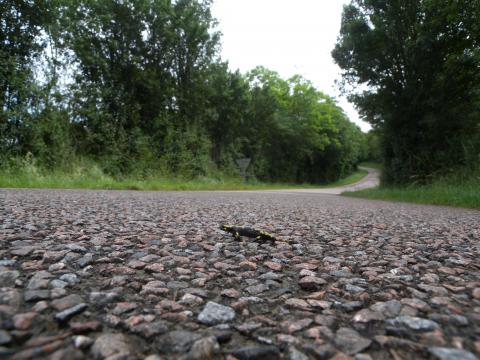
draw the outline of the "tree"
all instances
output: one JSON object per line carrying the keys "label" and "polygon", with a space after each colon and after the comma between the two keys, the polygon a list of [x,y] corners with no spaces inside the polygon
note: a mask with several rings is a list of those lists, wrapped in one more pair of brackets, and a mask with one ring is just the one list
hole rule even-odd
{"label": "tree", "polygon": [[338,179],[354,170],[359,157],[360,147],[356,145],[356,139],[360,138],[361,131],[351,123],[332,98],[315,89],[312,83],[297,75],[284,81],[277,73],[259,66],[248,74],[252,95],[251,110],[247,120],[247,135],[244,137],[250,140],[245,153],[253,159],[253,167],[260,178],[264,180],[319,183]]}
{"label": "tree", "polygon": [[0,2],[0,150],[1,159],[13,157],[12,163],[22,164],[24,157],[41,170],[69,170],[77,157],[95,162],[106,173],[117,176],[130,175],[142,177],[160,173],[191,178],[199,176],[236,173],[235,159],[246,156],[252,158],[251,172],[262,181],[321,182],[336,179],[352,171],[359,157],[359,130],[348,119],[332,98],[315,89],[309,81],[298,76],[283,80],[276,72],[260,67],[243,76],[240,72],[231,72],[218,56],[219,34],[214,30],[215,21],[210,12],[211,0],[43,0],[36,1],[6,0]]}
{"label": "tree", "polygon": [[228,69],[228,64],[224,63],[214,63],[209,68],[208,83],[204,91],[208,96],[207,112],[204,115],[204,123],[209,136],[212,142],[212,159],[219,167],[230,166],[235,166],[234,160],[242,155],[239,154],[241,144],[244,140],[244,127],[251,98],[247,81],[242,74],[237,71],[232,73]]}
{"label": "tree", "polygon": [[439,0],[354,0],[344,8],[340,37],[331,55],[343,70],[344,84],[367,90],[360,92],[351,91],[350,95],[365,119],[382,132],[382,145],[385,164],[384,182],[389,183],[406,183],[414,181],[426,181],[434,175],[451,167],[464,164],[466,159],[464,149],[472,134],[478,133],[479,114],[478,109],[480,70],[480,36],[478,20],[480,16],[480,2],[476,0],[443,1]]}
{"label": "tree", "polygon": [[40,55],[44,45],[39,40],[39,36],[48,16],[48,3],[44,1],[5,0],[0,2],[0,151],[2,155],[6,153],[17,154],[22,153],[25,142],[25,131],[29,125],[30,114],[29,112],[34,105],[36,95],[35,91],[34,72],[33,66],[35,61]]}
{"label": "tree", "polygon": [[73,50],[79,70],[76,74],[76,88],[73,109],[77,124],[81,124],[86,141],[84,149],[96,158],[107,157],[107,162],[122,171],[130,171],[129,167],[137,162],[135,158],[160,157],[167,151],[165,140],[168,134],[170,144],[177,135],[181,138],[183,133],[194,131],[190,127],[198,129],[208,100],[203,91],[208,68],[215,54],[218,36],[211,28],[214,22],[209,9],[210,1],[181,0],[177,1],[165,0],[104,0],[100,1],[84,0],[67,4],[65,23],[67,44]]}

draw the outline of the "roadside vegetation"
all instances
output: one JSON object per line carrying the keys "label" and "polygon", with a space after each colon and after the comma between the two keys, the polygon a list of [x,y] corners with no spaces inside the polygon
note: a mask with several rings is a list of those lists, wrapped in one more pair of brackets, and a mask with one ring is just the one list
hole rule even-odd
{"label": "roadside vegetation", "polygon": [[[211,0],[126,0],[36,1],[14,0],[0,3],[0,148],[1,186],[140,188],[244,188],[243,184],[222,179],[239,179],[236,159],[251,158],[249,171],[253,183],[322,184],[334,182],[355,172],[358,162],[366,157],[366,136],[348,118],[332,97],[316,89],[311,82],[297,75],[285,80],[275,72],[260,66],[244,74],[229,69],[219,56],[220,34],[215,31],[215,21],[210,12]],[[37,172],[27,170],[33,163]]]}
{"label": "roadside vegetation", "polygon": [[121,190],[158,190],[175,191],[186,190],[190,191],[207,190],[252,190],[309,188],[330,187],[346,185],[357,182],[367,175],[367,171],[359,170],[346,177],[328,184],[288,183],[266,183],[253,179],[245,181],[240,177],[226,177],[220,173],[215,176],[196,177],[192,179],[181,177],[165,177],[161,174],[154,174],[144,177],[128,175],[129,176],[116,177],[106,174],[93,162],[85,162],[81,164],[76,164],[75,168],[66,172],[60,170],[50,171],[39,168],[31,163],[20,168],[4,169],[0,170],[0,187],[7,188],[45,188],[68,189],[98,189]]}
{"label": "roadside vegetation", "polygon": [[349,195],[354,196],[478,208],[480,203],[480,29],[478,21],[480,14],[480,5],[478,1],[460,0],[453,3],[436,0],[410,0],[398,2],[352,0],[344,9],[340,35],[332,56],[343,71],[342,84],[350,99],[355,103],[364,119],[372,125],[373,129],[367,136],[370,152],[368,159],[382,162],[382,185],[377,189],[360,191]]}
{"label": "roadside vegetation", "polygon": [[480,172],[475,174],[469,174],[465,176],[453,175],[443,177],[432,182],[426,185],[410,185],[402,187],[383,187],[343,193],[343,195],[355,197],[360,197],[372,199],[389,200],[418,203],[423,204],[442,205],[480,209]]}

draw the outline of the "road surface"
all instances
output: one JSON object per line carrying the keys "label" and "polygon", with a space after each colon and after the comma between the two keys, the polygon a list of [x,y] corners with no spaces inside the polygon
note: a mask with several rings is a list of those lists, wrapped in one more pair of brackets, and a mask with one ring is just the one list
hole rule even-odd
{"label": "road surface", "polygon": [[[355,199],[309,192],[182,192],[85,191],[65,190],[0,190],[0,357],[16,359],[262,359],[477,359],[480,351],[480,211]],[[238,242],[217,228],[224,223],[251,226],[269,231],[277,237],[276,245],[260,244],[247,239]]]}

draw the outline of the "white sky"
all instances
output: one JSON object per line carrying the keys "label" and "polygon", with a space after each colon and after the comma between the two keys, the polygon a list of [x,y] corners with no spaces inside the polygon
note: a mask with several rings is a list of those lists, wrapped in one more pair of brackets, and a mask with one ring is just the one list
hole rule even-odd
{"label": "white sky", "polygon": [[214,0],[212,11],[214,16],[219,22],[219,29],[222,33],[222,58],[228,61],[232,70],[238,69],[244,73],[259,65],[278,72],[282,77],[287,78],[297,73],[311,81],[320,90],[336,98],[351,120],[358,124],[366,132],[371,127],[361,120],[353,106],[340,96],[340,91],[334,86],[334,81],[340,78],[340,70],[333,60],[330,53],[334,47],[340,28],[343,5],[350,0]]}

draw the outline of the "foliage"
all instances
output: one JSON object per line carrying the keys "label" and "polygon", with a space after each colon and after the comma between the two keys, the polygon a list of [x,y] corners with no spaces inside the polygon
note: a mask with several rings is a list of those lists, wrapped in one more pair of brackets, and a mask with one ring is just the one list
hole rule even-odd
{"label": "foliage", "polygon": [[454,206],[480,209],[480,193],[478,190],[480,187],[480,171],[478,170],[446,175],[434,180],[429,184],[420,186],[418,185],[383,187],[372,189],[362,190],[355,192],[344,193],[344,195],[371,199],[388,200],[426,204]]}
{"label": "foliage", "polygon": [[35,59],[39,57],[43,45],[38,38],[42,29],[42,20],[48,21],[49,17],[47,10],[47,5],[45,1],[17,1],[8,0],[0,2],[0,119],[0,152],[19,153],[26,142],[22,129],[31,127],[32,118],[29,109],[35,106],[36,90],[32,65]]}
{"label": "foliage", "polygon": [[383,157],[385,163],[384,182],[391,184],[398,183],[427,182],[451,167],[468,164],[468,157],[478,153],[479,147],[469,148],[466,155],[466,144],[473,144],[472,139],[479,136],[480,72],[480,2],[476,0],[443,1],[439,0],[415,0],[397,1],[375,0],[354,0],[344,8],[340,37],[332,55],[343,71],[344,85],[351,85],[364,91],[352,91],[351,96],[365,117],[381,134]]}
{"label": "foliage", "polygon": [[365,138],[359,129],[349,121],[334,99],[315,89],[310,82],[298,76],[285,80],[276,73],[260,67],[245,75],[232,71],[218,57],[220,34],[214,30],[216,22],[210,12],[211,0],[50,0],[34,1],[9,0],[1,2],[0,85],[0,145],[2,166],[19,170],[18,177],[26,176],[22,166],[11,165],[26,158],[40,177],[45,177],[45,170],[62,178],[70,171],[75,178],[76,162],[91,164],[99,182],[108,183],[128,178],[149,179],[153,176],[186,180],[216,176],[238,177],[235,160],[242,157],[251,157],[250,178],[254,181],[291,182],[330,182],[349,175],[364,156]]}
{"label": "foliage", "polygon": [[365,136],[365,141],[364,145],[363,154],[362,153],[364,159],[375,163],[382,163],[382,149],[381,144],[382,146],[381,139],[382,139],[380,131],[377,129],[371,129]]}
{"label": "foliage", "polygon": [[[0,187],[5,188],[67,188],[134,190],[245,190],[313,188],[318,188],[318,185],[304,184],[274,183],[265,183],[257,181],[252,181],[245,183],[239,176],[225,176],[220,173],[216,176],[200,177],[193,179],[187,179],[183,177],[167,176],[160,172],[141,177],[136,174],[125,175],[118,178],[105,173],[95,162],[87,159],[78,159],[65,169],[45,170],[38,166],[31,154],[22,159],[16,158],[4,163],[4,165],[0,170]],[[329,187],[347,185],[359,181],[365,176],[366,172],[360,171],[327,186]]]}
{"label": "foliage", "polygon": [[315,183],[333,181],[352,172],[359,160],[360,144],[364,139],[359,128],[349,122],[345,115],[332,98],[315,89],[311,83],[297,75],[285,81],[275,73],[259,66],[247,75],[252,89],[252,115],[248,127],[251,131],[246,134],[247,138],[258,136],[258,141],[249,144],[243,152],[254,159],[255,172],[263,179],[270,180],[279,179],[283,181],[307,181]]}

